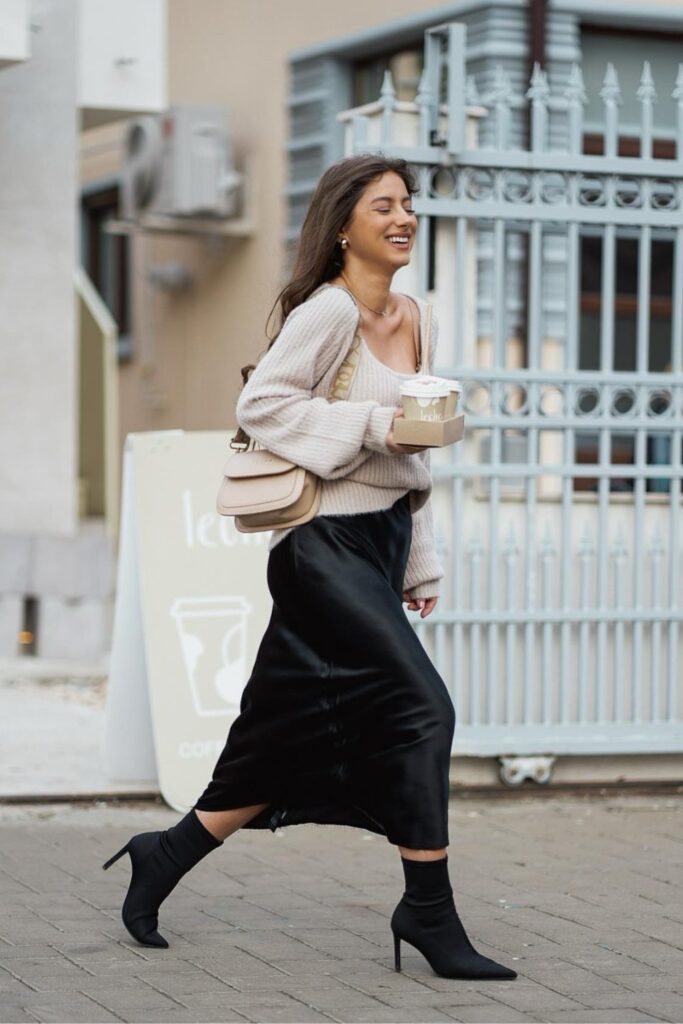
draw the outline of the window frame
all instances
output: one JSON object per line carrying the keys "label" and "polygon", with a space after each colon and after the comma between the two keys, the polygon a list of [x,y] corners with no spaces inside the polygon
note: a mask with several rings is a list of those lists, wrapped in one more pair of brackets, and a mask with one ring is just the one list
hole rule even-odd
{"label": "window frame", "polygon": [[130,361],[133,357],[132,334],[132,265],[131,238],[126,234],[110,234],[109,239],[113,249],[114,264],[116,269],[115,308],[111,309],[101,287],[100,237],[106,229],[107,210],[115,218],[118,214],[120,203],[120,183],[118,178],[96,181],[81,189],[80,198],[81,232],[81,262],[87,274],[108,308],[117,325],[117,356],[119,363]]}

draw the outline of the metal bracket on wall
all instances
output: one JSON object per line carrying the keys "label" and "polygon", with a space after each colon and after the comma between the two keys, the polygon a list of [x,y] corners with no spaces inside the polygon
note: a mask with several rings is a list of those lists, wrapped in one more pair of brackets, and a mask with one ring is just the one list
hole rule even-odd
{"label": "metal bracket on wall", "polygon": [[556,758],[552,756],[511,756],[499,758],[500,766],[499,772],[501,780],[505,785],[513,787],[521,785],[527,778],[539,784],[545,784],[549,782]]}

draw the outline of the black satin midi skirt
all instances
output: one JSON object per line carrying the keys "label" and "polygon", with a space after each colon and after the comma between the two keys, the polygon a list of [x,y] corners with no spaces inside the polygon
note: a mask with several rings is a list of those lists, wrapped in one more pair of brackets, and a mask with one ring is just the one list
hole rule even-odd
{"label": "black satin midi skirt", "polygon": [[210,781],[194,807],[211,812],[263,803],[269,806],[241,827],[261,829],[306,823],[352,825],[386,836],[390,843],[414,849],[440,849],[448,845],[449,764],[455,721],[454,707],[446,687],[408,620],[402,602],[402,586],[411,542],[412,520],[407,493],[388,509],[353,515],[320,515],[292,529],[269,553],[266,578],[273,602],[272,613],[241,698],[240,713],[233,722]]}

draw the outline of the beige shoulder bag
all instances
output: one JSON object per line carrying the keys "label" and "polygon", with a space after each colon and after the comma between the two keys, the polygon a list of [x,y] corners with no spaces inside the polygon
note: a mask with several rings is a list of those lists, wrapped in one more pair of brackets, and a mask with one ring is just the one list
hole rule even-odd
{"label": "beige shoulder bag", "polygon": [[[288,528],[311,520],[319,509],[322,486],[321,478],[315,473],[263,448],[257,448],[251,438],[249,443],[228,459],[223,470],[224,475],[217,498],[217,510],[221,515],[234,516],[236,529],[244,533]],[[331,402],[347,398],[359,361],[360,337],[357,330],[350,348],[336,375],[327,397]],[[239,444],[232,438],[230,447],[239,449]]]}

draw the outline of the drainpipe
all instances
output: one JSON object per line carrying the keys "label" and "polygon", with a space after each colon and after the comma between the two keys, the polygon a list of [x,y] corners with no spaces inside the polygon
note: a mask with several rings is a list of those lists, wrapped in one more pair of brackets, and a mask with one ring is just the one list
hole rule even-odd
{"label": "drainpipe", "polygon": [[545,68],[545,46],[547,11],[547,0],[528,0],[529,51],[529,58],[528,79],[530,79],[535,61]]}
{"label": "drainpipe", "polygon": [[[535,63],[538,63],[544,70],[546,62],[546,36],[547,8],[548,0],[527,0],[528,46],[525,91],[529,86]],[[527,148],[530,148],[531,140],[531,105],[529,103],[526,122]]]}

